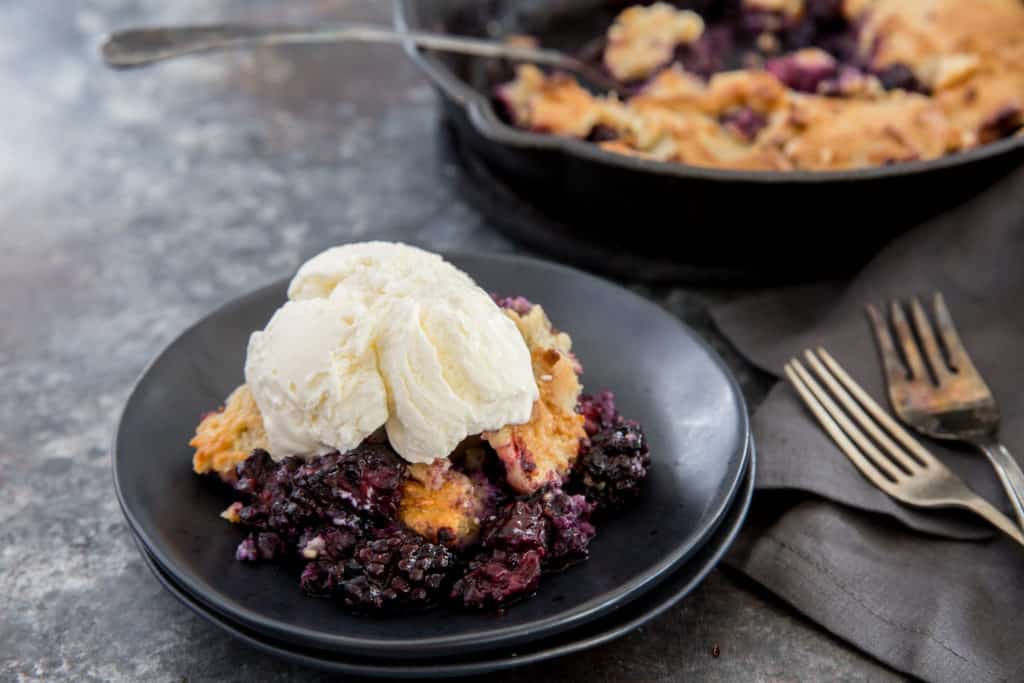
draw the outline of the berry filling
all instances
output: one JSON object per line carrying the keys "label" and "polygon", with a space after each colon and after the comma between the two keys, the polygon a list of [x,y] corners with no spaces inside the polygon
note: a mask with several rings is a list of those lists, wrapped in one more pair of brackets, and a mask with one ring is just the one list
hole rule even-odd
{"label": "berry filling", "polygon": [[[764,68],[778,77],[787,86],[797,91],[838,96],[845,93],[831,86],[819,91],[819,85],[836,77],[840,69],[878,77],[885,90],[902,89],[917,92],[927,91],[907,65],[896,63],[875,72],[859,48],[860,27],[844,14],[842,0],[807,0],[802,10],[796,14],[779,9],[762,7],[760,2],[739,2],[735,0],[717,0],[700,9],[706,26],[698,39],[676,45],[670,59],[633,84],[641,84],[674,63],[691,73],[706,79],[721,72],[747,68]],[[806,52],[816,52],[827,57],[827,61],[802,59],[800,55]]]}
{"label": "berry filling", "polygon": [[[248,563],[275,561],[295,568],[303,593],[337,601],[358,614],[427,607],[443,603],[469,609],[499,610],[536,592],[544,572],[557,571],[587,559],[596,530],[591,518],[595,510],[619,507],[636,496],[650,463],[642,430],[619,415],[611,391],[581,396],[577,409],[584,422],[586,433],[576,465],[563,481],[552,482],[526,496],[509,486],[506,470],[494,450],[472,447],[437,474],[440,488],[448,481],[468,481],[467,491],[479,491],[479,531],[468,544],[446,544],[445,533],[429,538],[402,524],[401,499],[404,483],[411,481],[411,469],[385,444],[368,442],[346,453],[331,452],[305,461],[292,457],[275,463],[265,450],[257,449],[236,467],[232,486],[240,498],[222,516],[251,530],[238,546],[235,558]],[[528,314],[533,304],[519,297],[500,299],[499,305]]]}
{"label": "berry filling", "polygon": [[633,422],[625,422],[617,426],[606,428],[592,436],[576,464],[572,490],[576,490],[599,509],[611,509],[623,506],[639,495],[641,483],[646,476],[650,465],[650,457],[645,437],[639,426]]}

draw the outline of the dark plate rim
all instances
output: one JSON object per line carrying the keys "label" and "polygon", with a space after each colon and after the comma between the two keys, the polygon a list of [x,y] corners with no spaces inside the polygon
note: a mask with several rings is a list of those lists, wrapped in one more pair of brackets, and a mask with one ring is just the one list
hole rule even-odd
{"label": "dark plate rim", "polygon": [[[917,175],[970,164],[1009,153],[1024,146],[1024,136],[1017,135],[972,149],[925,161],[913,161],[887,166],[879,166],[862,169],[825,171],[750,171],[721,169],[663,162],[609,152],[595,145],[570,137],[542,134],[515,128],[502,121],[487,98],[456,75],[437,57],[406,41],[404,48],[407,54],[433,84],[442,90],[445,95],[464,109],[473,127],[482,135],[494,143],[523,149],[552,150],[605,165],[653,175],[695,179],[762,184],[788,183],[813,184],[824,182],[862,182],[894,177]],[[414,29],[410,24],[410,8],[417,3],[406,0],[393,0],[393,25],[398,31],[407,32]]]}
{"label": "dark plate rim", "polygon": [[[174,582],[147,551],[138,537],[132,534],[143,560],[159,583],[183,605],[206,621],[258,650],[298,664],[336,673],[383,678],[433,678],[443,676],[461,677],[511,669],[577,653],[603,645],[626,635],[670,609],[695,589],[720,562],[739,534],[750,508],[756,475],[756,448],[751,440],[749,458],[746,465],[742,489],[727,514],[722,526],[708,543],[716,545],[702,566],[682,586],[667,593],[660,602],[654,591],[647,598],[654,606],[646,609],[633,605],[606,617],[608,621],[627,615],[630,610],[638,612],[636,616],[603,630],[597,630],[587,636],[588,626],[579,627],[584,637],[569,640],[553,647],[540,646],[537,650],[525,652],[493,653],[468,661],[454,659],[422,663],[384,664],[341,659],[331,653],[294,650],[286,643],[271,643],[259,634],[249,632],[244,626],[231,623],[203,605],[201,601]],[[573,632],[568,632],[563,638],[573,638]]]}
{"label": "dark plate rim", "polygon": [[[522,267],[545,268],[561,272],[565,276],[582,278],[616,288],[656,315],[666,316],[701,349],[724,376],[734,395],[740,418],[741,442],[735,468],[721,483],[728,490],[706,517],[709,521],[690,539],[680,544],[660,562],[618,587],[562,613],[517,626],[495,627],[476,633],[403,640],[348,636],[295,626],[269,618],[233,600],[207,598],[205,602],[222,615],[265,633],[301,644],[313,642],[338,651],[380,652],[399,657],[409,657],[414,653],[439,655],[454,648],[472,648],[476,651],[512,645],[559,633],[593,620],[642,596],[695,553],[715,531],[732,503],[741,484],[752,441],[749,415],[742,392],[734,375],[714,349],[688,326],[653,302],[615,283],[568,266],[522,255],[487,252],[441,251],[441,255],[450,261],[461,258],[505,261]],[[265,294],[267,290],[280,287],[289,278],[281,278],[228,301],[203,316],[170,341],[145,367],[133,385],[116,424],[111,455],[115,492],[123,514],[136,535],[172,576],[194,594],[205,595],[207,591],[201,578],[172,562],[148,534],[126,503],[119,476],[121,430],[125,414],[153,366],[187,335],[208,320]]]}

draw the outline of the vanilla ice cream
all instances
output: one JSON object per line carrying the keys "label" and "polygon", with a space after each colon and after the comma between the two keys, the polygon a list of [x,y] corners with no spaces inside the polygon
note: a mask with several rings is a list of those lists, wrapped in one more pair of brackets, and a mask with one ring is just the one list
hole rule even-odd
{"label": "vanilla ice cream", "polygon": [[466,436],[528,421],[538,392],[533,376],[529,351],[517,328],[470,277],[436,255],[401,244],[370,242],[331,248],[304,264],[290,283],[287,302],[274,314],[266,329],[251,335],[244,374],[264,419],[271,454],[276,460],[291,455],[312,456],[333,450],[348,451],[383,425],[394,449],[408,462],[428,462],[448,456]]}

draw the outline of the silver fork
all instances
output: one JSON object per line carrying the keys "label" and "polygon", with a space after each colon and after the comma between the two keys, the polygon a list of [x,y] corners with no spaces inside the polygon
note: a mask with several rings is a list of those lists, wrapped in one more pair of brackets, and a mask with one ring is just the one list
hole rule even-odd
{"label": "silver fork", "polygon": [[819,348],[816,354],[805,350],[804,357],[818,380],[813,377],[796,358],[785,365],[785,373],[810,411],[843,452],[866,478],[891,497],[908,505],[925,508],[959,508],[974,512],[1024,546],[1024,534],[1011,520],[972,490],[950,470],[914,439],[865,392],[824,349]]}
{"label": "silver fork", "polygon": [[875,334],[884,366],[891,407],[902,421],[924,435],[938,439],[964,442],[975,446],[987,456],[1009,498],[1019,525],[1024,526],[1024,473],[1006,448],[997,438],[1000,416],[997,404],[989,388],[973,364],[957,332],[941,293],[935,293],[933,304],[934,330],[918,298],[912,298],[909,305],[913,331],[900,301],[891,301],[890,316],[902,354],[898,352],[887,324],[876,308],[868,304],[867,312]]}

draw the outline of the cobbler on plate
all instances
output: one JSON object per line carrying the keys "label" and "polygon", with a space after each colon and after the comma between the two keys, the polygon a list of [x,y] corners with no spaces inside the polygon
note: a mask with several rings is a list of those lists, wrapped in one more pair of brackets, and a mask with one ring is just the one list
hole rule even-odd
{"label": "cobbler on plate", "polygon": [[1024,4],[1018,0],[716,0],[679,6],[699,6],[700,13],[663,2],[624,9],[607,31],[601,65],[619,81],[637,86],[636,93],[624,101],[613,95],[594,95],[565,73],[546,73],[532,65],[519,66],[515,79],[497,88],[497,98],[514,124],[525,129],[586,140],[615,153],[697,166],[753,170],[841,170],[936,158],[1022,133],[1024,123]]}
{"label": "cobbler on plate", "polygon": [[293,566],[305,594],[332,598],[357,611],[423,607],[444,603],[475,609],[497,609],[535,593],[545,571],[558,571],[587,558],[596,522],[637,497],[651,461],[641,426],[618,415],[612,393],[583,394],[579,378],[583,368],[573,354],[569,335],[554,328],[542,307],[519,297],[494,299],[520,332],[529,352],[538,394],[528,421],[466,438],[449,458],[410,464],[397,455],[381,429],[350,451],[275,460],[270,457],[264,421],[249,385],[237,387],[220,410],[203,416],[192,442],[194,472],[218,474],[240,497],[221,516],[252,531],[237,547],[236,558],[248,562],[275,561]]}

